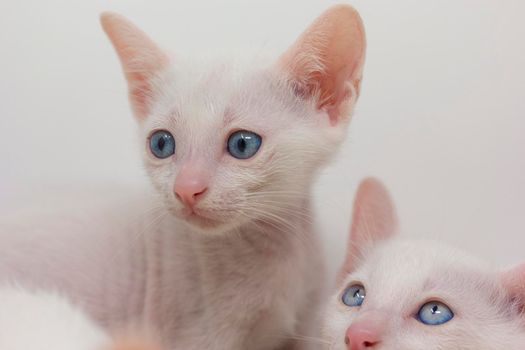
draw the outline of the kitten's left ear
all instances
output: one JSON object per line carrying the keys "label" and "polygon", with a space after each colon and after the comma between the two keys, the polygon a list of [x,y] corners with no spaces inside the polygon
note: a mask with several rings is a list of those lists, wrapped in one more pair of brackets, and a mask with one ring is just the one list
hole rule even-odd
{"label": "kitten's left ear", "polygon": [[388,239],[397,233],[398,222],[395,207],[387,189],[381,182],[373,178],[367,178],[361,182],[358,188],[354,204],[352,220],[346,258],[340,274],[340,280],[355,269],[360,259],[362,259],[366,249],[373,245],[376,241]]}
{"label": "kitten's left ear", "polygon": [[169,60],[166,54],[142,31],[124,17],[114,13],[105,12],[101,14],[100,20],[103,28],[113,45],[119,57],[128,83],[130,100],[135,116],[140,120],[146,117],[149,111],[153,91],[152,80],[157,73],[168,65]]}
{"label": "kitten's left ear", "polygon": [[304,98],[315,98],[318,108],[326,111],[334,125],[342,119],[348,117],[359,94],[365,55],[365,34],[362,21],[357,11],[349,5],[338,5],[329,9],[315,20],[296,42],[281,58],[280,65],[290,76],[293,85],[298,94]]}
{"label": "kitten's left ear", "polygon": [[521,307],[525,308],[525,263],[523,263],[503,272],[502,277],[502,282],[505,289],[510,295],[513,300],[518,302]]}

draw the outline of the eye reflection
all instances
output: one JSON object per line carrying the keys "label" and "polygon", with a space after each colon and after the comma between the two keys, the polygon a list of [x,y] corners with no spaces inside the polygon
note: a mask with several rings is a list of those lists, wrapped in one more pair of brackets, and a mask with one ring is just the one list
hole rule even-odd
{"label": "eye reflection", "polygon": [[342,296],[342,302],[346,305],[350,307],[357,307],[362,305],[366,296],[366,291],[363,285],[359,284],[354,284],[345,290]]}
{"label": "eye reflection", "polygon": [[227,148],[229,153],[234,157],[238,159],[247,159],[253,157],[258,151],[261,145],[262,141],[261,137],[257,134],[253,132],[244,130],[240,130],[235,132],[231,134],[228,140]]}
{"label": "eye reflection", "polygon": [[165,130],[158,130],[153,133],[150,137],[149,142],[149,147],[151,151],[154,156],[160,159],[168,158],[175,153],[175,140],[171,133]]}
{"label": "eye reflection", "polygon": [[420,309],[418,313],[417,318],[421,323],[428,325],[440,325],[448,322],[453,319],[454,315],[453,311],[445,304],[441,302],[436,301],[432,301],[423,305]]}

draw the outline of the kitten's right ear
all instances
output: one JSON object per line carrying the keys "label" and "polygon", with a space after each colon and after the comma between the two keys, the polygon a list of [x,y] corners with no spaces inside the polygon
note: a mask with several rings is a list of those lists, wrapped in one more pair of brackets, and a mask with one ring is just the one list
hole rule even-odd
{"label": "kitten's right ear", "polygon": [[340,274],[340,280],[354,270],[359,260],[363,258],[363,254],[365,250],[379,240],[387,239],[396,234],[398,225],[397,214],[392,200],[385,186],[379,181],[373,178],[366,178],[359,185],[354,202],[354,207],[346,258]]}
{"label": "kitten's right ear", "polygon": [[501,280],[506,291],[509,295],[513,303],[519,307],[521,311],[525,312],[525,263],[516,266],[503,272],[501,276]]}
{"label": "kitten's right ear", "polygon": [[124,17],[114,13],[106,12],[101,14],[100,19],[103,28],[114,47],[118,55],[128,83],[130,99],[135,115],[139,120],[145,118],[149,111],[153,92],[152,79],[157,73],[168,65],[169,60],[166,54],[142,31]]}
{"label": "kitten's right ear", "polygon": [[294,44],[281,58],[279,62],[282,68],[290,74],[291,82],[298,95],[307,99],[314,99],[318,109],[327,113],[333,126],[348,117],[359,94],[365,55],[366,40],[363,23],[357,11],[349,5],[338,5],[330,8],[315,20]]}

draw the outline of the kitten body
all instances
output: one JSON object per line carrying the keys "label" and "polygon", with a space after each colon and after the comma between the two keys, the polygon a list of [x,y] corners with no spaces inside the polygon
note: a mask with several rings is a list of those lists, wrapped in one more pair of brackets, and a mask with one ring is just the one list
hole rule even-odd
{"label": "kitten body", "polygon": [[[135,325],[154,328],[169,349],[276,349],[297,347],[296,336],[310,335],[318,298],[322,263],[318,241],[311,223],[310,188],[317,171],[336,150],[343,139],[359,89],[364,58],[364,35],[361,22],[354,9],[339,5],[323,14],[277,62],[243,64],[228,62],[199,66],[195,61],[186,65],[177,56],[171,58],[134,25],[118,15],[104,14],[101,21],[119,56],[128,82],[131,102],[144,144],[144,164],[155,190],[155,195],[112,203],[99,201],[91,205],[81,197],[54,214],[10,216],[1,222],[0,273],[2,278],[33,287],[59,289],[88,311],[99,323],[110,329]],[[241,129],[260,134],[262,144],[257,154],[249,159],[238,159],[227,152],[229,137]],[[156,156],[151,148],[153,135],[158,131],[169,133],[174,141],[172,154],[163,158]]]}
{"label": "kitten body", "polygon": [[[327,343],[326,349],[342,349],[359,350],[367,348],[380,349],[491,350],[501,349],[516,350],[525,348],[525,318],[523,314],[525,274],[523,266],[506,271],[499,271],[457,249],[430,240],[411,240],[392,237],[396,230],[396,222],[391,201],[382,185],[374,180],[366,180],[358,190],[349,249],[345,264],[342,269],[337,293],[330,299],[325,316],[323,336]],[[418,312],[426,302],[438,301],[447,305],[454,314],[452,320],[439,325],[428,325],[418,319]],[[357,283],[365,287],[366,295],[361,306],[351,308],[342,301],[344,290]]]}
{"label": "kitten body", "polygon": [[[321,277],[322,265],[317,239],[302,220],[288,222],[303,228],[300,237],[288,234],[275,235],[275,228],[271,226],[257,230],[240,228],[235,232],[214,236],[198,234],[179,222],[161,208],[147,207],[148,197],[141,197],[142,205],[126,204],[125,197],[99,206],[99,201],[77,206],[74,211],[63,208],[28,214],[26,209],[21,216],[12,216],[2,222],[3,232],[17,232],[17,235],[2,235],[2,254],[0,258],[0,274],[6,279],[30,288],[41,288],[47,290],[59,290],[85,309],[104,328],[117,331],[132,325],[137,328],[153,328],[169,347],[187,349],[196,349],[204,347],[212,349],[241,348],[249,347],[255,349],[275,348],[291,335],[310,333],[311,329],[300,323],[318,299],[317,284]],[[156,198],[149,198],[152,206],[158,205]]]}

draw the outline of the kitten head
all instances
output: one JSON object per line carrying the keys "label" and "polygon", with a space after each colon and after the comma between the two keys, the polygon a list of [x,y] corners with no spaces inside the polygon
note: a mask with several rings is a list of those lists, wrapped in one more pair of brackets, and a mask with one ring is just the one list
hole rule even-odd
{"label": "kitten head", "polygon": [[365,42],[362,23],[356,11],[348,6],[335,6],[319,17],[286,53],[270,63],[251,60],[243,63],[234,61],[200,64],[194,61],[188,63],[176,56],[171,58],[140,30],[120,15],[104,13],[101,18],[103,27],[117,51],[127,79],[131,104],[140,127],[146,168],[154,185],[162,196],[166,205],[177,217],[202,230],[224,231],[254,220],[286,225],[285,213],[296,217],[307,195],[313,174],[337,149],[344,136],[354,104],[358,96],[364,60]]}
{"label": "kitten head", "polygon": [[525,265],[503,272],[492,270],[481,262],[457,250],[431,241],[403,240],[392,237],[396,234],[396,217],[391,200],[385,188],[377,180],[368,179],[361,184],[356,198],[348,252],[339,279],[337,292],[330,301],[325,317],[323,336],[327,343],[327,349],[352,350],[375,349],[394,350],[513,349],[525,349],[525,316],[522,309],[525,304]]}

